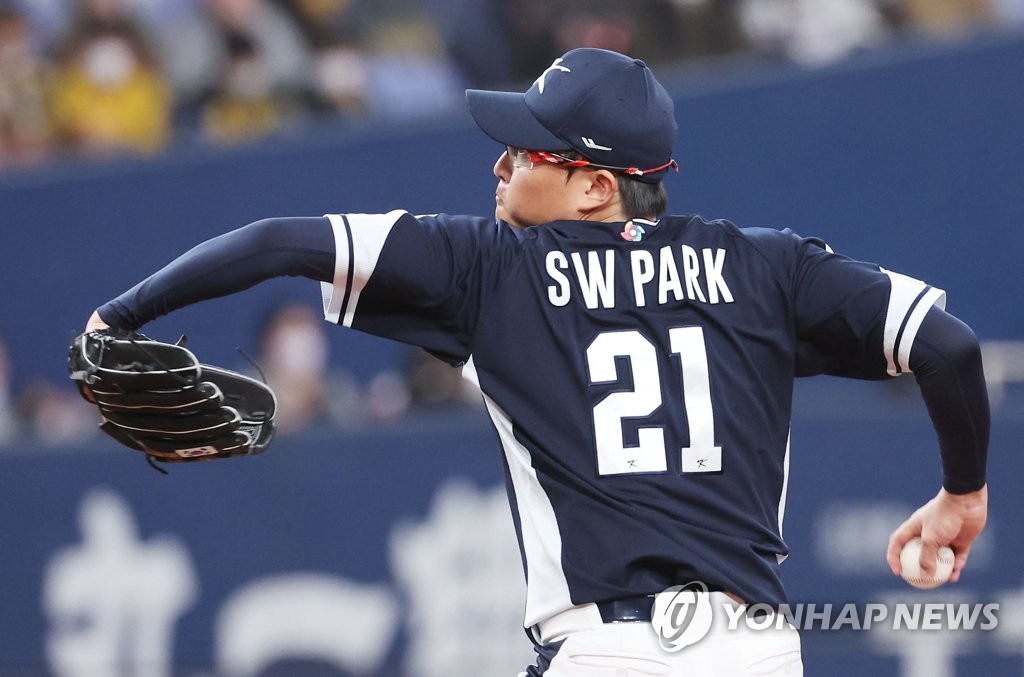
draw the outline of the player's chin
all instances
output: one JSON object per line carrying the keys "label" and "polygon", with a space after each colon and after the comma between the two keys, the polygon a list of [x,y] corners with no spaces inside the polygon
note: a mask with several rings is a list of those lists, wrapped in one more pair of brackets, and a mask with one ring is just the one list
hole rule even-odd
{"label": "player's chin", "polygon": [[499,204],[495,210],[495,219],[499,221],[504,222],[516,228],[520,228],[525,227],[520,224],[518,220],[501,205]]}

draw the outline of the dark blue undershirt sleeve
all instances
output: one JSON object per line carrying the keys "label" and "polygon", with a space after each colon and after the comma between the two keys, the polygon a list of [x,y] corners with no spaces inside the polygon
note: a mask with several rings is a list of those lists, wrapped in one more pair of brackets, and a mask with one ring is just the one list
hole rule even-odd
{"label": "dark blue undershirt sleeve", "polygon": [[972,330],[961,321],[937,307],[931,307],[915,337],[910,359],[910,366],[916,378],[938,437],[943,467],[943,487],[952,494],[963,494],[980,489],[986,482],[987,453],[990,430],[990,413],[979,343]]}
{"label": "dark blue undershirt sleeve", "polygon": [[326,282],[333,281],[336,253],[333,233],[329,220],[323,217],[267,218],[204,242],[176,259],[159,271],[98,309],[99,316],[112,327],[133,330],[174,310],[205,300],[237,293],[270,278],[285,276],[300,276]]}

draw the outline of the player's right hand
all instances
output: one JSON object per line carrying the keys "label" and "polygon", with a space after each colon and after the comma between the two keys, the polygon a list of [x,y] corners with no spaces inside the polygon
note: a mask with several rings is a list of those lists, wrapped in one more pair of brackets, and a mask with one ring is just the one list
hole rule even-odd
{"label": "player's right hand", "polygon": [[966,564],[972,544],[984,527],[987,520],[988,493],[987,485],[978,491],[960,495],[949,493],[943,489],[930,501],[913,513],[910,518],[894,531],[890,538],[887,553],[887,561],[894,574],[899,575],[901,571],[900,553],[907,542],[916,536],[922,537],[922,547],[919,566],[928,577],[934,573],[938,548],[947,544],[955,553],[955,562],[950,581],[957,582]]}

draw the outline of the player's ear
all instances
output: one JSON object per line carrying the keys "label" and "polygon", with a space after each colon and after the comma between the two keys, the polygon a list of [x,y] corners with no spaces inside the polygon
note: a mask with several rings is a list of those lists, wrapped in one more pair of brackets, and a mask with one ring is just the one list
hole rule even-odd
{"label": "player's ear", "polygon": [[581,202],[580,207],[580,212],[589,213],[607,207],[619,200],[618,178],[608,170],[597,170],[596,171],[578,172],[586,181],[579,197]]}

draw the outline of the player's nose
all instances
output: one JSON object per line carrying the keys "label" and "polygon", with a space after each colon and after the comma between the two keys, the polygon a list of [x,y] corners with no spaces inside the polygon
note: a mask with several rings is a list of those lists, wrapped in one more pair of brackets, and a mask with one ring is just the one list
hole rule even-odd
{"label": "player's nose", "polygon": [[507,182],[511,175],[512,169],[511,162],[508,156],[507,151],[503,151],[495,163],[492,171],[495,176],[501,180]]}

